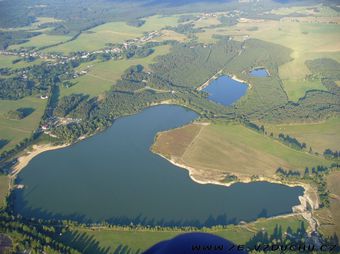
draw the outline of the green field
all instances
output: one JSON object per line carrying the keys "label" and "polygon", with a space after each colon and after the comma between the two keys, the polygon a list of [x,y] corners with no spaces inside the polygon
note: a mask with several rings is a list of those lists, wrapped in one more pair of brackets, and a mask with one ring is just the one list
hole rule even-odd
{"label": "green field", "polygon": [[168,30],[165,29],[161,31],[161,35],[160,36],[153,39],[151,40],[153,41],[160,42],[168,40],[173,40],[181,42],[185,42],[189,39],[188,38],[186,35],[175,32],[176,31]]}
{"label": "green field", "polygon": [[[107,250],[107,253],[121,253],[117,251],[125,247],[126,251],[122,253],[134,253],[139,250],[144,251],[153,245],[161,241],[170,239],[183,232],[168,230],[163,231],[141,230],[122,230],[105,228],[107,229],[84,229],[74,230],[72,238],[69,233],[63,237],[71,239],[74,245],[82,248],[84,253],[95,253],[99,250]],[[298,216],[292,216],[285,218],[259,219],[258,221],[244,225],[231,225],[224,229],[207,229],[205,231],[228,239],[238,244],[245,244],[249,239],[253,237],[255,233],[261,230],[265,230],[270,235],[272,234],[276,225],[281,225],[284,233],[288,226],[295,232],[300,226],[302,222],[306,224],[302,217]]]}
{"label": "green field", "polygon": [[214,16],[210,17],[202,17],[196,21],[194,23],[195,27],[200,28],[205,28],[210,26],[217,25],[221,24],[221,23],[218,18],[219,17],[215,17]]}
{"label": "green field", "polygon": [[30,38],[31,39],[27,42],[22,44],[13,45],[8,48],[11,49],[18,49],[22,48],[33,47],[37,49],[46,46],[53,45],[58,43],[67,41],[68,40],[72,38],[70,36],[62,35],[51,35],[43,33],[37,36]]}
{"label": "green field", "polygon": [[32,62],[27,62],[23,60],[14,64],[13,65],[13,61],[18,59],[18,57],[16,56],[10,56],[0,55],[0,69],[3,68],[8,68],[15,69],[24,68],[29,66],[41,64],[43,61],[42,59],[38,59]]}
{"label": "green field", "polygon": [[[153,149],[158,152],[178,162],[194,168],[197,172],[199,179],[203,179],[212,175],[219,176],[221,172],[232,173],[242,176],[249,176],[256,175],[268,177],[273,177],[278,167],[282,167],[286,169],[298,169],[303,170],[306,166],[327,165],[327,161],[320,157],[314,156],[302,151],[295,150],[267,136],[258,133],[238,124],[229,124],[217,123],[219,124],[200,125],[200,130],[191,131],[194,125],[189,125],[179,129],[162,133],[158,136]],[[190,130],[185,129],[190,128]]]}
{"label": "green field", "polygon": [[138,58],[118,60],[112,60],[104,62],[92,62],[84,64],[77,69],[80,70],[89,66],[89,72],[85,75],[83,75],[71,81],[77,84],[69,88],[62,88],[60,92],[61,97],[75,93],[81,93],[88,94],[91,96],[97,96],[110,89],[115,82],[120,79],[122,75],[126,69],[133,65],[141,64],[147,69],[149,64],[155,63],[157,56],[166,54],[170,51],[170,46],[164,45],[166,46],[160,46],[155,48],[155,52],[147,57],[143,58]]}
{"label": "green field", "polygon": [[6,175],[0,175],[0,209],[4,206],[5,202],[5,198],[7,197],[9,190],[9,177]]}
{"label": "green field", "polygon": [[340,177],[340,171],[336,171],[330,173],[327,177],[327,187],[330,193],[329,194],[330,206],[325,208],[320,209],[314,212],[316,217],[320,224],[319,231],[323,234],[327,236],[332,236],[335,234],[340,235],[340,215],[339,211],[340,207],[340,189],[339,185]]}
{"label": "green field", "polygon": [[152,16],[145,19],[146,20],[145,24],[140,27],[131,26],[124,22],[112,22],[101,25],[89,30],[82,33],[76,40],[54,47],[47,49],[48,52],[55,52],[53,51],[61,52],[66,54],[75,51],[84,50],[88,51],[92,51],[104,48],[107,43],[122,43],[127,40],[142,37],[144,32],[149,32],[160,29],[166,26],[173,26],[177,24],[178,17],[174,16],[162,17],[163,16],[155,15],[157,16]]}
{"label": "green field", "polygon": [[[45,107],[47,101],[32,96],[30,97],[26,97],[22,99],[18,100],[0,100],[0,139],[9,141],[9,143],[0,149],[0,152],[11,149],[13,147],[24,139],[31,137],[32,133],[39,125],[40,120],[44,112]],[[33,108],[34,112],[28,116],[20,120],[7,119],[6,115],[8,111],[17,109],[20,108]]]}
{"label": "green field", "polygon": [[335,151],[340,150],[340,118],[332,118],[320,123],[298,124],[267,125],[265,127],[269,133],[272,132],[276,135],[282,133],[290,135],[296,138],[301,142],[305,142],[307,145],[307,147],[311,146],[314,152],[323,153],[325,149],[330,149]]}
{"label": "green field", "polygon": [[270,12],[277,15],[287,15],[295,13],[303,14],[307,15],[320,16],[338,16],[338,13],[330,7],[321,5],[316,5],[312,6],[308,6],[310,7],[307,10],[306,6],[296,6],[292,7],[275,9]]}
{"label": "green field", "polygon": [[327,182],[327,186],[331,194],[330,195],[330,209],[335,225],[335,231],[337,235],[340,235],[340,212],[339,214],[340,206],[340,184],[339,186],[340,178],[340,173],[339,171],[331,173],[328,177]]}

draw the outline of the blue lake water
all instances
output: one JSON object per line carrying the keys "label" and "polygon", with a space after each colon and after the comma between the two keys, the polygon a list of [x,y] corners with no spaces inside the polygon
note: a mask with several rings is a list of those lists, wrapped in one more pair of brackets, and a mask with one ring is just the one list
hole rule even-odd
{"label": "blue lake water", "polygon": [[189,123],[197,117],[195,113],[178,106],[164,105],[149,108],[137,114],[119,119],[106,131],[67,148],[43,153],[34,158],[18,176],[17,183],[26,185],[24,189],[14,191],[12,197],[15,211],[24,216],[51,219],[73,219],[83,222],[100,222],[105,220],[111,223],[126,225],[131,223],[149,225],[177,225],[208,226],[254,220],[259,217],[272,216],[291,212],[291,207],[299,203],[298,196],[303,194],[303,189],[299,187],[292,187],[264,182],[260,182],[245,184],[240,183],[227,187],[209,184],[204,185],[193,182],[187,171],[171,164],[166,160],[150,151],[156,133]]}
{"label": "blue lake water", "polygon": [[257,77],[268,77],[269,75],[268,71],[264,68],[258,68],[260,69],[255,69],[250,72],[250,76]]}
{"label": "blue lake water", "polygon": [[209,94],[208,99],[209,99],[220,104],[227,106],[232,104],[242,97],[247,92],[248,86],[247,84],[234,80],[228,76],[222,76],[215,80],[214,80],[206,87],[202,90]]}

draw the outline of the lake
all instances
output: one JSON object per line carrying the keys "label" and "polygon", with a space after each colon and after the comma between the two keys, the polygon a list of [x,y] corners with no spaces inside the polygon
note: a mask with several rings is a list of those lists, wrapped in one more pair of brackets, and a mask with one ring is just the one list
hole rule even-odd
{"label": "lake", "polygon": [[237,81],[233,79],[228,76],[222,76],[214,80],[206,87],[202,90],[208,93],[208,99],[223,105],[227,106],[232,104],[242,97],[247,92],[248,86],[247,84]]}
{"label": "lake", "polygon": [[268,77],[269,75],[268,71],[264,68],[259,68],[255,69],[254,68],[251,72],[250,70],[250,76],[255,77]]}
{"label": "lake", "polygon": [[151,152],[150,148],[157,132],[166,130],[187,124],[197,117],[195,113],[179,106],[167,105],[162,105],[149,108],[137,114],[119,119],[110,128],[103,132],[67,148],[43,153],[34,158],[18,176],[17,183],[26,185],[24,189],[18,189],[13,192],[12,199],[15,211],[25,216],[49,219],[55,218],[62,219],[73,219],[83,222],[100,222],[105,220],[111,223],[126,225],[130,223],[148,225],[177,225],[208,226],[254,220],[259,217],[267,217],[291,212],[291,208],[299,203],[298,196],[303,195],[303,189],[299,187],[292,187],[264,182],[259,182],[246,184],[238,183],[228,187],[209,184],[204,185],[193,182],[187,171],[171,164],[166,160]]}

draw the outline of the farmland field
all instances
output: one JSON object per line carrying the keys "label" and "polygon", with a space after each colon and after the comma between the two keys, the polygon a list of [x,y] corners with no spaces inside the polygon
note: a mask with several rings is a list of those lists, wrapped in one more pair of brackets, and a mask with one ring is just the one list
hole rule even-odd
{"label": "farmland field", "polygon": [[75,51],[84,50],[88,51],[92,51],[104,48],[107,43],[122,43],[129,39],[134,39],[142,36],[144,32],[149,32],[160,29],[166,26],[171,26],[177,24],[177,17],[169,17],[153,16],[146,18],[145,24],[140,27],[131,26],[124,22],[114,22],[108,23],[101,25],[82,33],[76,40],[54,47],[48,49],[45,51],[52,52],[61,52],[66,54]]}
{"label": "farmland field", "polygon": [[319,157],[311,155],[301,151],[297,151],[286,146],[268,137],[236,124],[223,124],[197,125],[189,125],[182,128],[166,132],[159,134],[155,144],[153,147],[154,151],[185,165],[192,167],[204,173],[215,172],[226,172],[249,176],[254,175],[273,177],[277,168],[282,167],[286,169],[303,169],[307,166],[324,165],[329,164],[325,160]]}
{"label": "farmland field", "polygon": [[85,75],[77,78],[73,80],[76,84],[69,88],[62,88],[60,93],[61,97],[75,93],[81,93],[88,94],[92,96],[96,96],[110,89],[114,84],[118,80],[119,80],[126,69],[133,65],[142,64],[147,70],[149,64],[155,63],[157,56],[163,55],[167,54],[170,50],[170,46],[164,45],[166,46],[160,46],[155,48],[155,52],[147,57],[143,58],[138,58],[118,60],[112,60],[104,62],[90,62],[85,64],[78,68],[80,71],[85,65],[85,67],[89,66],[89,72]]}
{"label": "farmland field", "polygon": [[327,185],[330,192],[330,207],[316,211],[316,216],[319,221],[321,225],[320,230],[323,234],[331,236],[335,234],[340,235],[340,216],[339,212],[340,206],[340,190],[339,186],[340,176],[340,172],[336,171],[329,174],[327,178]]}
{"label": "farmland field", "polygon": [[0,55],[0,69],[3,68],[9,68],[14,69],[23,68],[34,65],[38,65],[42,63],[43,61],[40,59],[38,59],[32,62],[27,62],[23,60],[20,61],[16,63],[13,63],[13,61],[19,59],[18,57],[14,56],[10,56]]}
{"label": "farmland field", "polygon": [[282,133],[290,135],[307,144],[307,147],[311,146],[314,152],[323,153],[327,149],[335,150],[335,151],[340,149],[340,118],[332,118],[320,123],[306,124],[293,124],[271,125],[267,125],[265,126],[268,132],[272,132],[276,135]]}
{"label": "farmland field", "polygon": [[339,184],[340,178],[340,172],[335,172],[330,174],[327,180],[328,187],[331,193],[330,206],[330,210],[335,223],[336,229],[336,234],[339,235],[340,233],[340,216],[339,212],[340,206],[340,188]]}
{"label": "farmland field", "polygon": [[[32,133],[38,126],[46,105],[46,100],[42,100],[38,98],[32,96],[30,97],[26,97],[20,100],[13,101],[7,100],[0,100],[0,138],[9,142],[4,147],[0,148],[0,151],[8,150],[14,147],[18,143],[24,139],[31,137]],[[21,120],[7,119],[6,114],[11,110],[15,110],[19,108],[31,108],[35,110],[29,115]]]}
{"label": "farmland field", "polygon": [[32,37],[29,41],[22,44],[19,44],[11,46],[10,49],[17,49],[31,47],[38,49],[45,46],[53,45],[59,43],[64,42],[72,38],[70,36],[62,35],[54,35],[44,34],[44,33],[37,36]]}

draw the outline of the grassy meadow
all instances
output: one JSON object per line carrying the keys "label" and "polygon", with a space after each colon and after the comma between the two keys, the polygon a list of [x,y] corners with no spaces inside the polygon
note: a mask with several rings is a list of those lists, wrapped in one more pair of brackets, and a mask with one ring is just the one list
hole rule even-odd
{"label": "grassy meadow", "polygon": [[110,89],[114,84],[118,80],[119,80],[126,69],[133,65],[141,64],[147,69],[149,64],[155,63],[157,56],[167,54],[170,50],[170,46],[164,45],[155,48],[155,52],[147,57],[143,58],[137,58],[117,60],[112,60],[104,62],[91,62],[84,64],[77,69],[80,70],[88,66],[90,67],[88,73],[71,81],[76,83],[75,85],[69,88],[62,88],[60,91],[60,97],[74,93],[81,93],[88,94],[91,96],[97,96]]}
{"label": "grassy meadow", "polygon": [[71,36],[63,35],[51,35],[44,33],[37,36],[35,36],[29,39],[29,41],[24,43],[10,46],[9,49],[17,49],[24,48],[33,47],[37,49],[47,46],[52,45],[59,43],[64,42],[72,38]]}
{"label": "grassy meadow", "polygon": [[23,68],[34,65],[38,65],[42,63],[43,61],[42,59],[38,59],[32,62],[27,62],[23,60],[19,61],[21,62],[13,63],[14,60],[20,59],[16,56],[14,56],[0,55],[0,69],[3,68],[7,68],[16,69]]}
{"label": "grassy meadow", "polygon": [[314,215],[320,224],[319,231],[323,234],[327,236],[332,236],[335,234],[340,235],[340,215],[339,211],[340,207],[340,189],[339,185],[340,177],[340,171],[336,171],[330,173],[327,177],[327,187],[330,193],[329,195],[330,205],[329,207],[320,209],[314,212]]}
{"label": "grassy meadow", "polygon": [[[71,233],[67,233],[65,237],[68,241],[72,241],[73,245],[82,248],[84,253],[94,253],[99,250],[105,250],[109,253],[120,253],[119,250],[125,249],[126,253],[135,253],[138,251],[144,251],[153,245],[161,241],[170,239],[184,232],[170,230],[172,229],[162,231],[142,230],[124,230],[105,228],[107,229],[91,229],[81,228],[79,229],[74,229]],[[300,227],[302,222],[307,225],[303,218],[297,215],[283,218],[260,219],[246,225],[232,225],[228,226],[224,229],[206,229],[205,231],[228,239],[238,244],[244,244],[248,241],[260,230],[265,230],[270,235],[274,232],[275,225],[281,225],[283,233],[287,230],[288,226],[295,232]]]}
{"label": "grassy meadow", "polygon": [[306,6],[296,6],[292,7],[275,9],[270,12],[270,13],[278,15],[287,15],[295,13],[308,15],[319,16],[338,16],[338,13],[330,7],[321,5],[317,5],[311,6],[307,9]]}
{"label": "grassy meadow", "polygon": [[159,42],[170,40],[176,40],[174,41],[184,42],[188,41],[188,37],[184,35],[171,30],[169,30],[165,29],[161,31],[161,35],[160,36],[153,39],[152,40],[152,41]]}
{"label": "grassy meadow", "polygon": [[340,149],[340,118],[330,118],[323,122],[319,123],[293,124],[271,125],[266,125],[265,127],[268,132],[273,132],[275,136],[281,133],[287,134],[296,138],[301,142],[307,143],[307,147],[311,146],[314,151],[322,154],[326,149],[330,149],[335,151]]}
{"label": "grassy meadow", "polygon": [[330,209],[335,225],[335,231],[337,235],[340,235],[340,212],[339,214],[340,208],[340,184],[339,186],[340,178],[340,172],[338,171],[330,174],[327,179],[327,185],[330,192]]}
{"label": "grassy meadow", "polygon": [[99,49],[104,48],[107,43],[122,43],[127,40],[142,37],[143,33],[158,30],[166,26],[176,26],[178,18],[175,16],[170,16],[164,17],[157,15],[145,18],[145,24],[140,27],[129,26],[126,22],[110,22],[96,27],[92,29],[86,31],[81,34],[77,39],[61,45],[47,49],[45,49],[49,52],[61,52],[67,54],[74,51],[86,50],[87,51],[93,51]]}
{"label": "grassy meadow", "polygon": [[199,170],[202,172],[225,172],[248,176],[255,175],[269,177],[273,177],[278,167],[282,167],[286,169],[298,169],[303,170],[306,166],[327,165],[327,161],[320,157],[309,154],[303,151],[297,151],[269,137],[251,130],[239,124],[227,123],[219,123],[208,125],[188,125],[178,129],[159,134],[153,149],[158,152],[181,163]]}
{"label": "grassy meadow", "polygon": [[[47,101],[33,96],[29,96],[19,100],[0,100],[0,139],[8,141],[9,142],[5,146],[0,148],[0,152],[11,149],[22,140],[31,136],[33,132],[39,125],[40,120],[44,112]],[[15,110],[19,108],[31,108],[35,110],[32,113],[26,117],[20,120],[8,119],[5,115],[11,110]]]}
{"label": "grassy meadow", "polygon": [[196,21],[194,23],[195,27],[198,28],[207,28],[207,27],[221,24],[221,23],[217,16],[211,16],[209,17],[202,17]]}

